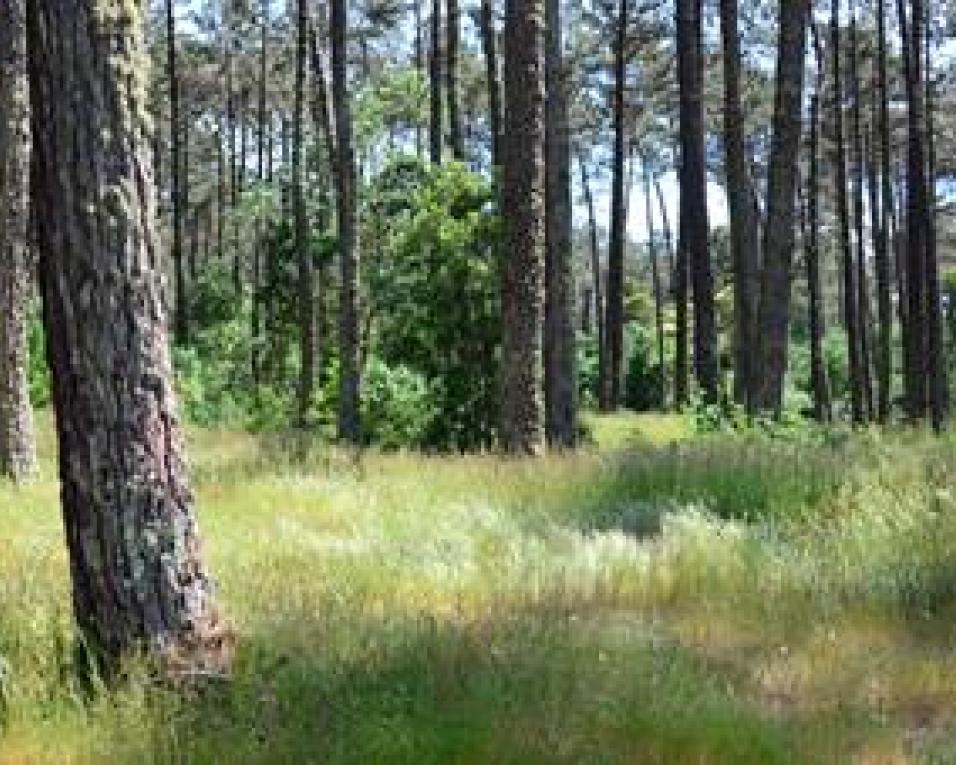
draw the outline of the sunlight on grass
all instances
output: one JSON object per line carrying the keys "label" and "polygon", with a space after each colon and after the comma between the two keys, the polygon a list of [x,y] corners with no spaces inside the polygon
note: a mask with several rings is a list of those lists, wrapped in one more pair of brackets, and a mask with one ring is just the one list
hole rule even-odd
{"label": "sunlight on grass", "polygon": [[598,420],[599,448],[522,463],[493,456],[423,458],[415,455],[350,454],[269,436],[197,431],[190,435],[203,529],[223,603],[242,636],[234,679],[198,698],[176,698],[141,681],[84,703],[74,678],[69,594],[48,425],[44,425],[43,480],[22,489],[0,484],[0,763],[683,763],[950,762],[956,750],[956,619],[956,501],[947,493],[956,469],[954,444],[915,436],[867,437],[847,446],[758,443],[730,437],[694,440],[666,417]]}

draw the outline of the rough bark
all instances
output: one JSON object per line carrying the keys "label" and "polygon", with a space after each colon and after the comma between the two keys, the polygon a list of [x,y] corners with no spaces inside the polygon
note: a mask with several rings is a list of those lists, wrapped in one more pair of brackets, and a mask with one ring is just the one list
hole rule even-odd
{"label": "rough bark", "polygon": [[646,156],[642,160],[644,175],[644,190],[646,226],[648,233],[648,254],[650,263],[655,311],[655,326],[659,373],[659,404],[662,411],[666,411],[667,405],[667,382],[665,348],[664,307],[664,298],[661,280],[656,237],[655,235],[652,196],[652,174]]}
{"label": "rough bark", "polygon": [[747,168],[745,137],[745,121],[741,105],[740,86],[740,50],[737,0],[721,0],[720,9],[724,59],[724,133],[734,289],[734,400],[750,408],[755,387],[754,350],[757,346],[756,308],[759,288],[758,249],[758,235]]}
{"label": "rough bark", "polygon": [[502,157],[501,136],[501,96],[499,76],[499,68],[493,12],[491,0],[481,0],[481,31],[482,45],[486,68],[486,84],[489,107],[489,114],[491,138],[491,159],[493,167],[500,167]]}
{"label": "rough bark", "polygon": [[[874,144],[879,146],[880,205],[879,236],[876,243],[875,256],[880,334],[879,339],[878,366],[879,395],[878,414],[880,422],[885,422],[890,416],[892,393],[892,313],[890,289],[891,273],[890,249],[893,241],[890,234],[892,222],[895,218],[892,185],[892,157],[890,147],[890,124],[887,85],[885,0],[877,0],[877,95],[879,102],[879,140],[874,135]],[[900,301],[900,310],[904,307],[906,301]],[[871,205],[878,207],[875,200]],[[902,321],[901,330],[905,333]]]}
{"label": "rough bark", "polygon": [[620,0],[619,4],[614,55],[615,81],[613,99],[613,121],[614,139],[612,173],[612,197],[610,215],[610,232],[605,327],[605,362],[607,366],[604,372],[599,404],[602,411],[615,411],[620,404],[623,363],[623,337],[624,309],[623,302],[624,256],[626,233],[625,166],[627,154],[627,140],[625,131],[626,52],[629,11],[629,0]]}
{"label": "rough bark", "polygon": [[361,375],[359,325],[359,296],[358,292],[359,262],[356,192],[356,172],[352,136],[351,106],[348,90],[347,63],[347,43],[348,21],[346,0],[331,0],[331,41],[333,97],[337,150],[337,200],[339,257],[341,273],[341,291],[339,301],[340,396],[338,418],[338,435],[341,440],[357,445],[361,439],[360,410],[359,406]]}
{"label": "rough bark", "polygon": [[161,256],[156,228],[156,199],[150,176],[145,54],[140,6],[93,0],[35,0],[30,3],[30,72],[35,152],[33,198],[39,220],[40,277],[59,446],[62,509],[70,562],[73,606],[88,657],[108,678],[126,653],[149,650],[171,674],[188,677],[226,669],[231,637],[216,607],[213,586],[203,562],[172,383]]}
{"label": "rough bark", "polygon": [[545,436],[542,394],[542,330],[544,314],[545,218],[545,13],[544,0],[507,0],[505,36],[506,153],[503,181],[505,255],[502,286],[503,332],[501,425],[500,437],[502,448],[507,453],[533,455],[542,452]]}
{"label": "rough bark", "polygon": [[758,361],[762,373],[756,396],[757,409],[778,412],[782,409],[784,384],[788,358],[792,272],[792,258],[794,247],[795,207],[800,139],[802,128],[801,112],[803,99],[805,46],[809,13],[809,0],[781,0],[779,7],[779,37],[773,123],[773,134],[767,180],[767,222],[764,229],[763,262],[759,315],[760,339]]}
{"label": "rough bark", "polygon": [[172,243],[171,254],[175,275],[174,331],[177,342],[184,343],[188,340],[188,320],[185,273],[183,253],[183,217],[180,145],[179,84],[177,72],[176,32],[173,0],[165,0],[167,44],[167,74],[169,81],[169,93],[170,169],[170,195],[172,207]]}
{"label": "rough bark", "polygon": [[560,0],[545,0],[546,26],[546,120],[546,240],[544,354],[546,433],[549,444],[565,448],[575,446],[577,433],[575,361],[575,335],[573,321],[574,285],[572,267],[572,211],[570,165],[570,130],[562,45]]}
{"label": "rough bark", "polygon": [[703,62],[701,8],[701,0],[677,0],[677,24],[678,78],[680,93],[680,133],[681,153],[680,176],[681,200],[681,236],[686,257],[690,269],[694,311],[693,337],[695,372],[705,399],[710,402],[718,401],[719,371],[714,301],[714,287],[709,246],[709,230],[706,189],[705,134],[703,107]]}
{"label": "rough bark", "polygon": [[27,375],[27,348],[26,323],[30,291],[29,236],[30,224],[29,186],[31,154],[30,137],[30,104],[27,68],[27,48],[25,6],[23,0],[0,0],[0,476],[19,481],[29,478],[36,470],[36,454]]}

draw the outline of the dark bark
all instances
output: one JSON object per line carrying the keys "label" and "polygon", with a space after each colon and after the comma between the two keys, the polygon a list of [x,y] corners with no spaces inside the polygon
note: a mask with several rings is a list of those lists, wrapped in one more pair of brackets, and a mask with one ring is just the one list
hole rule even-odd
{"label": "dark bark", "polygon": [[430,157],[431,162],[436,165],[441,163],[443,143],[442,89],[441,44],[441,0],[432,0],[429,71],[430,87],[430,122],[429,135]]}
{"label": "dark bark", "polygon": [[460,33],[460,17],[458,0],[446,0],[447,23],[446,36],[446,94],[448,109],[450,144],[454,158],[458,160],[463,160],[465,155],[461,118],[459,104],[458,81],[458,57]]}
{"label": "dark bark", "polygon": [[169,82],[169,102],[170,106],[169,119],[170,143],[170,195],[172,207],[172,244],[171,255],[175,276],[174,332],[177,342],[184,343],[188,341],[188,316],[185,271],[183,252],[183,218],[180,144],[179,81],[177,73],[176,36],[173,0],[165,0],[167,44],[167,74]]}
{"label": "dark bark", "polygon": [[593,282],[594,308],[597,328],[598,352],[598,386],[597,391],[599,395],[604,386],[604,378],[607,368],[605,357],[606,349],[605,315],[601,259],[593,194],[586,164],[583,154],[579,150],[578,161],[581,178],[581,182],[588,214],[588,225],[591,269]]}
{"label": "dark bark", "polygon": [[680,175],[681,201],[681,231],[682,247],[690,269],[694,311],[693,339],[696,376],[706,401],[717,402],[719,392],[719,370],[714,300],[714,287],[709,247],[709,231],[706,189],[705,132],[703,108],[703,64],[701,10],[701,0],[677,0],[677,19],[678,80],[680,91],[680,134],[681,152]]}
{"label": "dark bark", "polygon": [[147,71],[139,65],[145,56],[140,8],[132,4],[118,6],[101,0],[48,0],[30,3],[30,71],[35,152],[33,198],[38,218],[41,286],[58,437],[62,507],[70,564],[73,606],[87,656],[110,678],[125,655],[147,649],[170,673],[188,679],[226,669],[232,639],[216,608],[212,584],[203,561],[173,390],[154,190],[150,178],[145,95]]}
{"label": "dark bark", "polygon": [[627,152],[627,141],[625,133],[626,53],[629,12],[629,0],[619,0],[614,60],[615,80],[613,99],[614,140],[612,174],[612,196],[610,216],[610,233],[605,328],[605,362],[607,366],[603,375],[603,385],[600,395],[600,407],[603,412],[614,411],[620,405],[623,364],[623,332],[624,316],[623,293],[623,271],[626,234],[625,167]]}
{"label": "dark bark", "polygon": [[22,482],[36,471],[36,450],[27,376],[28,360],[26,326],[30,292],[29,232],[30,224],[29,186],[31,153],[30,102],[27,67],[27,48],[25,4],[22,0],[0,0],[0,141],[0,477]]}
{"label": "dark bark", "polygon": [[501,425],[500,439],[503,450],[508,453],[533,455],[541,452],[544,446],[545,428],[542,394],[542,332],[544,313],[545,219],[545,0],[507,0],[505,36],[506,153],[503,182],[505,256],[502,287],[503,333]]}
{"label": "dark bark", "polygon": [[659,404],[662,411],[667,411],[667,376],[665,350],[664,299],[660,273],[657,245],[654,227],[654,222],[652,198],[652,174],[646,157],[642,160],[644,175],[644,190],[646,225],[648,233],[648,255],[650,263],[655,310],[655,326],[659,374]]}
{"label": "dark bark", "polygon": [[489,115],[491,138],[491,158],[493,167],[500,167],[502,155],[501,138],[501,97],[496,39],[496,34],[491,0],[481,0],[481,30],[483,53],[485,58],[486,72],[486,84],[489,107]]}
{"label": "dark bark", "polygon": [[773,123],[773,136],[768,170],[766,212],[767,218],[762,249],[763,263],[760,304],[758,314],[760,341],[758,359],[762,376],[756,392],[757,409],[779,413],[783,404],[783,392],[788,359],[792,273],[792,256],[794,248],[795,210],[799,148],[802,129],[801,113],[804,83],[805,47],[809,14],[809,0],[781,0],[779,7],[779,36]]}
{"label": "dark bark", "polygon": [[809,298],[809,323],[811,359],[811,389],[813,393],[814,418],[824,423],[832,420],[832,409],[827,371],[822,346],[824,332],[823,297],[820,273],[819,226],[820,189],[819,176],[819,147],[820,103],[825,78],[821,42],[815,26],[811,22],[811,27],[816,57],[816,83],[810,106],[809,176],[807,194],[808,224],[808,237],[805,244],[806,256],[806,273]]}
{"label": "dark bark", "polygon": [[356,170],[352,139],[352,122],[347,73],[347,43],[348,21],[346,0],[331,0],[331,35],[333,102],[337,149],[337,203],[341,284],[339,311],[340,396],[338,418],[338,435],[341,440],[357,445],[361,441],[360,400],[361,370],[359,332],[359,296],[358,292],[359,262],[356,191]]}
{"label": "dark bark", "polygon": [[546,239],[544,353],[546,433],[549,444],[560,447],[574,447],[577,435],[575,356],[575,335],[573,322],[572,213],[570,166],[570,132],[567,95],[562,45],[560,0],[545,0],[546,28],[546,60],[545,67],[546,89],[546,187],[545,198],[546,220]]}

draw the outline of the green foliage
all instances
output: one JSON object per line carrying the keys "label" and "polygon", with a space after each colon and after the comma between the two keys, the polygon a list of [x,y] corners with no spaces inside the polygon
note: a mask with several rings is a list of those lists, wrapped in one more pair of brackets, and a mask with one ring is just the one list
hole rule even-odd
{"label": "green foliage", "polygon": [[36,408],[44,408],[50,404],[52,395],[50,374],[47,362],[45,337],[40,308],[36,305],[36,310],[30,314],[27,326],[28,352],[28,382],[32,404]]}
{"label": "green foliage", "polygon": [[404,366],[390,367],[379,359],[373,358],[367,363],[362,392],[362,412],[364,432],[371,442],[384,449],[396,449],[404,447],[415,447],[423,445],[434,427],[435,412],[432,392],[423,376]]}
{"label": "green foliage", "polygon": [[624,395],[625,406],[637,412],[648,412],[662,409],[664,404],[661,398],[661,379],[664,372],[659,361],[655,330],[652,325],[633,323],[626,325],[628,340],[624,346],[632,348],[627,367]]}
{"label": "green foliage", "polygon": [[437,169],[425,168],[413,159],[395,161],[378,179],[368,210],[378,257],[368,260],[367,280],[374,326],[373,345],[375,355],[393,369],[404,365],[427,381],[435,414],[423,438],[425,446],[465,450],[492,445],[497,422],[497,388],[500,348],[500,225],[495,210],[495,196],[489,183],[458,163],[448,163]]}

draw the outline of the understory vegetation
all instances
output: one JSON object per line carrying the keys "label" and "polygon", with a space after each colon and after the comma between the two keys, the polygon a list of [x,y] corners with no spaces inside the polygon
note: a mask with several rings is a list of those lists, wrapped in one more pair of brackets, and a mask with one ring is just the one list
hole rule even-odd
{"label": "understory vegetation", "polygon": [[0,763],[717,763],[939,763],[956,761],[956,494],[956,443],[914,433],[698,433],[691,417],[623,415],[589,420],[590,448],[529,463],[490,456],[446,457],[340,451],[286,437],[192,430],[191,450],[208,553],[238,638],[234,676],[186,697],[154,686],[136,667],[116,691],[89,691],[77,680],[66,554],[57,507],[51,427],[41,427],[42,480],[22,488],[0,483]]}

